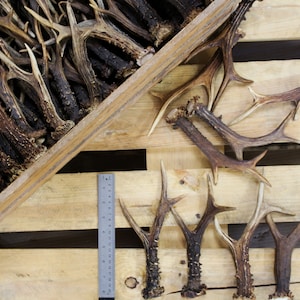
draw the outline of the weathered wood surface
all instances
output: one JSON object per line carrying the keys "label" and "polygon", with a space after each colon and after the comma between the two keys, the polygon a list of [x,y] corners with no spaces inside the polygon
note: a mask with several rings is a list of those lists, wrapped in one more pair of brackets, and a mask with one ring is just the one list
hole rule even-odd
{"label": "weathered wood surface", "polygon": [[[226,20],[232,11],[234,11],[239,1],[216,0],[204,11],[191,22],[158,52],[152,59],[147,62],[129,78],[104,101],[41,157],[7,188],[0,195],[0,218],[2,218],[31,195],[35,190],[58,171],[61,167],[82,150],[85,145],[94,138],[97,133],[102,131],[105,125],[112,121],[123,110],[130,105],[134,104],[138,99],[156,83],[179,64],[216,29]],[[170,53],[176,53],[176,55],[170,55]]]}
{"label": "weathered wood surface", "polygon": [[[97,249],[66,249],[54,250],[44,249],[42,250],[0,250],[0,257],[1,272],[0,277],[0,298],[7,300],[35,300],[39,299],[48,300],[58,299],[63,300],[98,300],[97,279]],[[206,295],[200,299],[230,299],[235,290],[234,268],[230,252],[226,249],[203,249],[201,257],[203,270],[202,275],[203,282],[209,287]],[[144,254],[142,249],[116,249],[116,277],[116,299],[129,300],[133,299],[142,300],[141,291],[144,286]],[[159,254],[162,271],[162,283],[165,288],[165,294],[158,299],[182,299],[180,294],[167,294],[181,289],[186,280],[186,265],[180,262],[186,259],[185,250],[161,249]],[[274,291],[274,277],[272,268],[274,249],[250,249],[250,258],[255,285],[267,285],[255,288],[257,299],[268,299],[268,295]],[[295,295],[300,294],[300,259],[300,249],[295,249],[291,281],[299,283],[290,285]],[[124,282],[130,276],[136,278],[139,283],[135,289],[128,288]]]}
{"label": "weathered wood surface", "polygon": [[300,10],[300,4],[298,0],[264,0],[262,1],[256,1],[251,9],[251,13],[247,14],[247,21],[241,24],[241,29],[246,32],[245,41],[258,41],[281,40],[295,40],[300,38],[300,25],[298,17]]}
{"label": "weathered wood surface", "polygon": [[[45,184],[25,202],[0,223],[0,232],[47,230],[68,230],[97,228],[97,173],[80,173],[78,174],[58,174]],[[118,198],[122,199],[140,226],[148,226],[152,224],[155,211],[160,195],[161,183],[160,171],[129,171],[127,172],[114,172],[116,179],[116,228],[129,227],[119,207]],[[257,197],[258,183],[249,175],[227,169],[220,169],[218,183],[214,188],[215,199],[219,204],[236,207],[238,211],[219,214],[219,221],[224,224],[244,223],[248,221],[255,206]],[[209,169],[184,169],[172,170],[166,165],[168,178],[169,192],[170,197],[181,195],[186,196],[176,206],[179,212],[189,225],[197,224],[197,213],[202,214],[205,207],[207,192],[206,176],[211,173]],[[300,174],[300,166],[270,166],[264,168],[264,173],[273,187],[265,187],[265,198],[268,202],[283,206],[292,210],[297,215],[293,217],[279,217],[278,221],[300,221],[300,186],[299,182]],[[165,225],[175,226],[174,218],[170,214],[165,221]],[[262,171],[262,167],[257,170]]]}

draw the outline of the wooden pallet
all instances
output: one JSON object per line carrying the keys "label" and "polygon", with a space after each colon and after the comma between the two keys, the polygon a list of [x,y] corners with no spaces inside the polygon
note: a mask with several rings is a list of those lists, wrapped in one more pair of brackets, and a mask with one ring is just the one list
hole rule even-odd
{"label": "wooden pallet", "polygon": [[[186,195],[176,207],[186,222],[191,225],[197,222],[197,213],[203,213],[207,193],[206,176],[210,172],[207,161],[200,152],[179,130],[175,131],[162,120],[152,135],[147,136],[151,124],[162,102],[148,93],[139,96],[140,90],[134,97],[135,104],[120,112],[117,118],[89,135],[88,142],[77,143],[70,157],[80,150],[97,150],[147,149],[147,171],[114,172],[116,176],[116,228],[126,228],[130,227],[121,212],[117,199],[121,197],[140,226],[151,226],[161,187],[159,163],[163,158],[167,171],[170,196]],[[85,300],[98,299],[97,282],[97,249],[1,249],[0,254],[0,299],[46,299],[76,299]],[[30,198],[12,211],[0,223],[0,232],[97,229],[97,200],[96,173],[58,174],[52,177],[32,194]],[[255,4],[242,26],[247,35],[243,41],[300,40],[299,29],[300,2],[296,0],[265,0]],[[235,289],[234,267],[230,252],[220,241],[216,235],[212,225],[205,234],[201,259],[203,266],[203,282],[210,288],[202,299],[230,299]],[[218,185],[214,186],[215,199],[220,204],[238,207],[235,212],[220,214],[219,219],[224,229],[230,224],[247,223],[255,205],[258,183],[248,175],[229,170],[220,170]],[[159,255],[162,272],[162,282],[167,292],[159,299],[182,299],[180,294],[167,294],[179,290],[186,281],[185,247],[183,237],[170,214],[166,219],[161,236]],[[236,68],[244,77],[254,79],[253,88],[258,92],[266,94],[289,90],[300,85],[300,60],[237,63]],[[291,209],[297,214],[293,217],[276,217],[277,222],[300,222],[300,166],[264,166],[264,173],[273,186],[265,188],[265,197],[268,201]],[[145,262],[143,249],[116,249],[116,300],[142,299],[141,291],[144,286]],[[253,249],[249,252],[256,289],[257,299],[266,299],[274,290],[275,281],[273,271],[274,249]],[[262,135],[273,129],[291,109],[291,104],[269,106],[259,110],[246,120],[232,127],[243,135],[252,136]],[[216,112],[222,114],[224,122],[230,121],[253,101],[247,87],[232,84],[227,90]],[[200,68],[199,64],[178,66],[151,89],[166,93],[194,76]],[[291,289],[296,296],[300,294],[300,250],[294,249],[291,282]],[[286,130],[287,134],[299,139],[300,119],[290,123]],[[206,126],[203,132],[215,144],[222,148],[225,143]],[[130,276],[135,277],[139,283],[135,289],[128,288],[124,282]],[[25,193],[24,201],[31,192],[26,186],[16,192]],[[13,190],[1,200],[17,199]],[[185,102],[193,92],[189,92],[181,100]],[[48,178],[44,169],[41,183]],[[65,159],[49,172],[55,172]],[[11,207],[4,205],[2,211]],[[179,106],[180,100],[172,106]],[[72,135],[71,140],[77,137]]]}

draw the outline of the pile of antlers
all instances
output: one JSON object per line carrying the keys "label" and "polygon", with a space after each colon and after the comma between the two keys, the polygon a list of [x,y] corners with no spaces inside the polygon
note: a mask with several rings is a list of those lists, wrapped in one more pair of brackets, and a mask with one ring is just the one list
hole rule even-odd
{"label": "pile of antlers", "polygon": [[78,0],[63,1],[41,0],[23,0],[17,1],[3,0],[0,4],[0,131],[0,192],[16,178],[19,174],[62,137],[144,63],[182,28],[209,4],[201,0],[176,0],[154,1],[138,0],[92,0],[88,1]]}

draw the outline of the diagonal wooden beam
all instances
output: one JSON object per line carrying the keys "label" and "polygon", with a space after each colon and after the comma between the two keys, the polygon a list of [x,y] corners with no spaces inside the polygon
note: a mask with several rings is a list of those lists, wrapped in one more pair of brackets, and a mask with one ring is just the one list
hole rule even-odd
{"label": "diagonal wooden beam", "polygon": [[110,122],[118,116],[120,112],[130,105],[132,105],[145,93],[168,73],[183,61],[197,47],[224,22],[235,9],[240,1],[238,0],[215,0],[201,13],[158,52],[119,87],[94,110],[82,120],[67,134],[51,148],[0,194],[0,220],[29,197],[35,191],[69,161],[81,151],[86,144],[90,141]]}

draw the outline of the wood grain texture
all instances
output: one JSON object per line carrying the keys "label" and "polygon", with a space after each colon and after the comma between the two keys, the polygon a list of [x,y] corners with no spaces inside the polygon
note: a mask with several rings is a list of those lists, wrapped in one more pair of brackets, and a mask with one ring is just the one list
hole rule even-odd
{"label": "wood grain texture", "polygon": [[147,62],[108,97],[103,102],[51,148],[7,188],[0,195],[0,218],[2,218],[30,196],[35,190],[58,171],[61,167],[82,150],[85,145],[94,138],[97,133],[102,131],[105,125],[112,121],[123,110],[128,106],[133,104],[148,90],[181,62],[217,28],[226,20],[232,11],[234,11],[239,1],[216,0],[210,5],[181,31],[155,55],[152,59]]}
{"label": "wood grain texture", "polygon": [[246,21],[241,24],[241,28],[246,34],[244,41],[258,41],[281,40],[295,40],[300,38],[300,24],[298,16],[300,12],[300,3],[296,0],[264,0],[262,1],[256,1],[251,9],[251,13],[246,14]]}
{"label": "wood grain texture", "polygon": [[[45,184],[24,203],[0,223],[0,232],[46,230],[68,230],[97,228],[97,173],[80,173],[78,174],[58,174]],[[152,224],[161,189],[161,179],[159,170],[141,171],[114,172],[116,180],[116,228],[129,227],[119,207],[118,198],[122,199],[140,226],[148,226]],[[237,211],[219,214],[218,220],[223,224],[247,223],[255,206],[258,188],[258,183],[249,175],[227,169],[221,169],[219,173],[219,180],[218,185],[214,186],[214,193],[217,203],[224,205],[237,207]],[[209,169],[171,169],[166,165],[170,197],[184,195],[184,199],[175,206],[188,225],[195,225],[198,221],[197,213],[203,214],[206,203],[207,189],[206,176],[211,173]],[[264,168],[264,173],[272,185],[271,189],[265,186],[265,198],[268,202],[283,206],[292,210],[297,215],[293,217],[281,217],[275,218],[276,221],[291,222],[300,220],[300,183],[300,166],[271,166]],[[165,221],[165,226],[177,226],[172,216],[168,215]]]}
{"label": "wood grain texture", "polygon": [[[0,250],[0,257],[1,272],[0,277],[0,298],[7,300],[36,300],[40,299],[47,300],[59,299],[64,300],[97,300],[97,250],[82,250],[68,249],[52,250],[46,249],[44,250]],[[202,264],[202,281],[209,287],[207,294],[200,299],[230,299],[235,290],[235,283],[233,263],[229,249],[203,249],[201,257]],[[145,275],[143,250],[129,249],[116,249],[116,300],[143,299],[140,292],[144,286]],[[162,283],[165,288],[165,294],[159,299],[181,299],[180,294],[167,294],[181,289],[186,280],[186,266],[183,262],[186,258],[184,249],[174,250],[160,249],[159,255],[162,272]],[[254,288],[258,299],[267,299],[268,294],[274,291],[273,259],[274,249],[250,249],[250,258],[254,280],[254,285],[268,285]],[[294,254],[291,282],[300,282],[300,249],[295,249]],[[139,284],[133,289],[128,288],[125,283],[126,279],[131,276],[136,278]],[[290,285],[294,295],[300,294],[300,283]]]}

